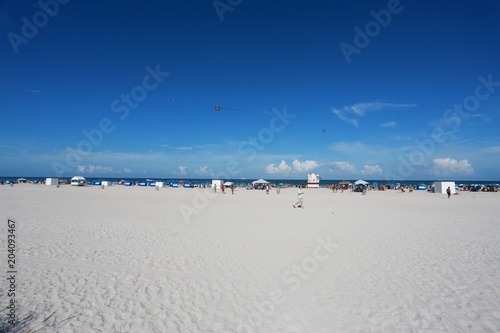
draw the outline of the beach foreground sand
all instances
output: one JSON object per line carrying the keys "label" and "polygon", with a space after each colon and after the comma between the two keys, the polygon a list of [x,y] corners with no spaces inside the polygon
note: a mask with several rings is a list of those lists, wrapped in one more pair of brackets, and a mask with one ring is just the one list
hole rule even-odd
{"label": "beach foreground sand", "polygon": [[[359,193],[334,193],[326,189],[304,189],[305,209],[291,207],[297,198],[297,189],[282,189],[281,193],[239,189],[233,194],[215,194],[210,190],[111,186],[106,188],[18,184],[13,187],[0,186],[1,250],[0,271],[3,281],[0,285],[1,308],[5,310],[10,299],[7,295],[7,220],[16,220],[16,316],[36,314],[34,325],[42,332],[383,332],[500,332],[500,193],[460,193],[447,200],[446,195],[422,192],[404,193],[394,191]],[[44,324],[37,324],[54,313]]]}

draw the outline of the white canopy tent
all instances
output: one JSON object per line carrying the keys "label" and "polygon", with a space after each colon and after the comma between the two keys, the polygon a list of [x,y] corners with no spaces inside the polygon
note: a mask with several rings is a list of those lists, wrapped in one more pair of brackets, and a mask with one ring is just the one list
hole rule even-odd
{"label": "white canopy tent", "polygon": [[74,176],[71,180],[71,185],[74,186],[81,186],[85,185],[85,183],[86,179],[84,177],[80,176]]}
{"label": "white canopy tent", "polygon": [[365,186],[369,185],[369,182],[365,181],[360,179],[361,180],[357,180],[357,181],[353,183],[356,185],[365,185]]}
{"label": "white canopy tent", "polygon": [[263,179],[259,179],[254,181],[253,180],[252,185],[259,184],[269,184],[269,182]]}

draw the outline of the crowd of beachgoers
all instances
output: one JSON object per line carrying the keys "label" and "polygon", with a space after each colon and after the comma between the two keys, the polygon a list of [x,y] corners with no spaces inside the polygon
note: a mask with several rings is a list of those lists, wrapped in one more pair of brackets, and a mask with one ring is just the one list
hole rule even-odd
{"label": "crowd of beachgoers", "polygon": [[[415,184],[394,183],[362,182],[364,183],[351,182],[343,180],[336,183],[330,182],[317,187],[330,189],[334,192],[352,191],[356,192],[398,190],[404,192],[411,192],[415,190],[424,190],[430,192],[434,192],[434,183],[426,184],[421,183]],[[204,180],[196,181],[175,180],[163,181],[156,181],[151,179],[135,180],[120,180],[112,181],[94,180],[90,181],[83,179],[78,182],[78,186],[107,186],[112,185],[137,186],[158,187],[161,182],[161,187],[182,188],[214,188],[213,182]],[[308,188],[307,182],[297,182],[293,183],[283,182],[268,182],[262,183],[234,181],[225,181],[220,184],[219,188],[222,186],[228,188],[232,187],[237,188],[244,188],[250,190],[266,190],[278,188]],[[496,192],[500,191],[500,184],[496,183],[477,183],[473,184],[457,184],[454,191],[487,192]],[[0,185],[28,184],[46,184],[50,178],[33,179],[21,178],[15,179],[0,179]],[[56,185],[72,185],[72,179],[56,179]]]}

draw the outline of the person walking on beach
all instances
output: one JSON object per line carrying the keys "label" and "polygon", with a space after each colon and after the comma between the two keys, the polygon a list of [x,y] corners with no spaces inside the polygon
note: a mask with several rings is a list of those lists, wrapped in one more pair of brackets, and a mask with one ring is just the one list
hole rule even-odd
{"label": "person walking on beach", "polygon": [[448,198],[449,199],[451,195],[451,190],[449,186],[446,191]]}
{"label": "person walking on beach", "polygon": [[221,190],[224,195],[225,193],[225,185],[223,184],[221,184]]}
{"label": "person walking on beach", "polygon": [[213,187],[214,189],[214,193],[217,193],[217,185],[215,182]]}
{"label": "person walking on beach", "polygon": [[233,182],[230,186],[231,190],[231,193],[234,194],[234,186]]}
{"label": "person walking on beach", "polygon": [[293,206],[293,208],[300,207],[300,208],[304,208],[303,203],[303,192],[301,188],[299,188],[298,191],[298,200]]}

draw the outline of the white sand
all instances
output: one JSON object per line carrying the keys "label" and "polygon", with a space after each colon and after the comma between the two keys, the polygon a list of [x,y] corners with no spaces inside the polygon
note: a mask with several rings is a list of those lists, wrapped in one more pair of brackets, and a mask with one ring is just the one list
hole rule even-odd
{"label": "white sand", "polygon": [[305,209],[292,208],[297,196],[296,189],[282,190],[280,194],[238,189],[236,193],[207,197],[201,189],[161,189],[117,186],[80,188],[17,184],[13,187],[0,186],[0,275],[0,304],[3,310],[7,304],[6,258],[7,218],[17,220],[18,268],[16,301],[20,304],[17,314],[37,313],[36,324],[57,310],[39,332],[390,332],[500,332],[500,193],[462,193],[449,199],[445,195],[422,192],[404,193],[394,191],[359,193],[334,193],[326,189],[305,189]]}

